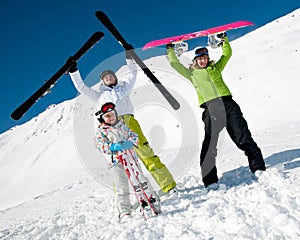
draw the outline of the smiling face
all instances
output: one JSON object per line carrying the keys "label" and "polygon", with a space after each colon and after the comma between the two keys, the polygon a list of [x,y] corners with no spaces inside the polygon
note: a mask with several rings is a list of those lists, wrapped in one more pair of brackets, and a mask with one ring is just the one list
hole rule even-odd
{"label": "smiling face", "polygon": [[200,68],[206,68],[208,64],[210,59],[209,60],[209,56],[208,49],[206,47],[202,47],[195,50],[194,64],[195,64]]}
{"label": "smiling face", "polygon": [[115,121],[117,120],[115,111],[111,111],[106,113],[102,116],[102,120],[103,119],[105,123],[112,125],[117,122]]}
{"label": "smiling face", "polygon": [[199,57],[198,56],[195,60],[197,64],[200,68],[206,68],[207,65],[209,61],[209,56],[205,54],[206,55],[203,55]]}
{"label": "smiling face", "polygon": [[102,79],[103,81],[106,86],[116,85],[114,84],[116,84],[116,80],[113,74],[109,73],[108,73],[106,74],[102,77]]}

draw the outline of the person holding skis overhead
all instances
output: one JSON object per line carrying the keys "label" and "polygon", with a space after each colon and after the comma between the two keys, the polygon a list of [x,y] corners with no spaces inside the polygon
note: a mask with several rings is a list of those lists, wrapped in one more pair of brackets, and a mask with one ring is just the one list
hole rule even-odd
{"label": "person holding skis overhead", "polygon": [[[137,133],[139,138],[138,145],[134,147],[139,157],[147,169],[153,177],[161,189],[161,194],[159,195],[169,196],[177,193],[176,188],[176,183],[173,178],[173,177],[165,165],[161,162],[159,157],[154,153],[142,131],[138,121],[135,118],[133,114],[134,110],[133,105],[130,99],[129,94],[133,88],[137,77],[137,65],[131,58],[128,52],[126,52],[126,61],[130,71],[124,79],[118,79],[115,73],[111,70],[105,70],[100,75],[100,79],[101,83],[98,91],[93,90],[85,85],[77,68],[77,64],[75,61],[68,72],[76,89],[81,93],[86,95],[98,102],[99,107],[100,106],[107,102],[111,102],[116,105],[116,109],[119,115],[119,119],[123,119],[126,125],[132,130]],[[67,60],[72,62],[72,59]]]}
{"label": "person holding skis overhead", "polygon": [[138,145],[138,138],[137,134],[128,128],[122,119],[118,120],[114,104],[110,102],[104,104],[96,114],[100,124],[96,133],[96,146],[98,150],[109,156],[110,172],[113,176],[114,181],[113,185],[116,189],[116,203],[118,212],[118,216],[121,221],[123,221],[129,217],[131,212],[130,195],[128,180],[129,180],[135,191],[136,196],[141,207],[141,211],[146,218],[146,211],[148,210],[147,214],[151,214],[150,204],[155,207],[155,214],[160,213],[159,200],[152,190],[138,163],[138,158],[134,149],[134,145]]}
{"label": "person holding skis overhead", "polygon": [[199,48],[195,50],[195,56],[192,65],[188,68],[181,64],[176,55],[172,44],[167,44],[167,55],[171,66],[180,74],[191,82],[195,88],[197,94],[200,107],[204,109],[202,117],[205,133],[200,156],[200,163],[202,178],[205,187],[214,189],[218,187],[218,178],[216,165],[217,145],[220,131],[225,127],[229,135],[238,148],[242,150],[248,158],[248,161],[251,172],[256,174],[266,169],[262,154],[260,149],[252,138],[251,133],[245,120],[238,104],[233,100],[231,92],[224,82],[221,74],[232,54],[232,50],[226,32],[217,34],[217,38],[221,41],[215,41],[216,46],[210,46],[213,48],[221,46],[223,53],[220,59],[216,62],[210,60],[208,49],[204,47]]}

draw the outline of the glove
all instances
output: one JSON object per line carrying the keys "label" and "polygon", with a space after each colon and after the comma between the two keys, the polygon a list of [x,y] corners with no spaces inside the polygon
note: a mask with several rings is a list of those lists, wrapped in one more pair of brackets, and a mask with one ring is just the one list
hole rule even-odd
{"label": "glove", "polygon": [[72,73],[78,70],[77,66],[77,62],[72,58],[74,57],[69,57],[71,58],[67,59],[66,64],[71,64],[67,71],[64,73],[67,75],[70,73]]}
{"label": "glove", "polygon": [[121,143],[119,142],[115,143],[112,143],[110,147],[110,150],[113,151],[123,151],[123,148]]}
{"label": "glove", "polygon": [[133,142],[129,140],[125,141],[122,143],[124,149],[131,149],[133,146]]}
{"label": "glove", "polygon": [[216,35],[216,36],[221,39],[223,39],[227,36],[226,32],[223,32]]}
{"label": "glove", "polygon": [[115,143],[111,144],[110,149],[112,151],[122,151],[127,149],[131,149],[133,146],[133,142],[132,142],[128,140],[126,141],[122,141]]}
{"label": "glove", "polygon": [[168,43],[170,44],[166,44],[166,49],[174,48],[174,44],[172,43]]}

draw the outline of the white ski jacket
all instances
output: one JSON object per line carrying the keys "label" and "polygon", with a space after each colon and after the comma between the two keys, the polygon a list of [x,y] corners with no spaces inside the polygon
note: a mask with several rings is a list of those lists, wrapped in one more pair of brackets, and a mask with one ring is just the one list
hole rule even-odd
{"label": "white ski jacket", "polygon": [[116,86],[112,88],[105,86],[102,80],[98,91],[92,89],[85,85],[80,74],[79,70],[75,71],[74,73],[70,73],[71,79],[77,91],[88,96],[93,100],[97,102],[96,110],[100,110],[102,105],[107,102],[113,102],[116,106],[116,110],[119,116],[126,114],[133,114],[134,109],[131,101],[129,97],[130,92],[133,88],[136,81],[137,75],[137,65],[134,61],[130,59],[126,59],[127,65],[129,67],[130,71],[125,77],[117,80],[118,82]]}

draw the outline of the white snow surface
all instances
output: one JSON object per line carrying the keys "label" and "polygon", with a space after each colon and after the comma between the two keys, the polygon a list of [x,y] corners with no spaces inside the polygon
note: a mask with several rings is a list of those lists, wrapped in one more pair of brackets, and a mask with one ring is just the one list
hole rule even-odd
{"label": "white snow surface", "polygon": [[[256,141],[262,150],[268,169],[255,181],[248,168],[246,157],[233,144],[226,133],[219,150],[219,156],[217,161],[220,189],[208,192],[202,184],[198,158],[180,175],[176,175],[179,196],[162,201],[162,214],[146,221],[136,212],[128,222],[119,223],[116,215],[112,190],[96,179],[83,163],[74,136],[73,116],[79,111],[76,103],[80,97],[50,107],[44,112],[25,124],[15,127],[0,135],[0,239],[152,239],[271,239],[300,239],[300,101],[299,97],[300,83],[300,8],[232,42],[233,55],[224,72],[224,78],[241,108]],[[197,105],[197,97],[191,84],[183,80],[176,81],[177,75],[168,64],[165,56],[158,56],[144,61],[148,66],[154,70],[163,84],[178,93],[192,106],[199,129],[196,133],[202,141],[203,135],[201,116],[201,111]],[[167,122],[163,120],[166,132],[167,145],[156,144],[163,136],[156,137],[154,132],[145,132],[154,148],[172,171],[176,171],[176,164],[166,162],[172,154],[167,148],[176,142],[177,136]],[[151,128],[154,118],[149,118],[141,111],[136,113],[144,129]],[[181,56],[183,62],[188,63],[193,55],[193,50]],[[143,73],[139,71],[139,84],[150,84]],[[211,59],[218,59],[219,50],[215,50],[211,52]],[[83,114],[84,118],[91,115],[92,109],[87,109]],[[92,148],[92,139],[85,139]],[[134,92],[133,101],[137,99],[138,92]],[[200,146],[194,150],[199,156]],[[169,78],[170,73],[174,78]]]}

